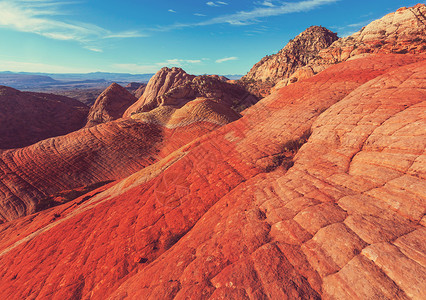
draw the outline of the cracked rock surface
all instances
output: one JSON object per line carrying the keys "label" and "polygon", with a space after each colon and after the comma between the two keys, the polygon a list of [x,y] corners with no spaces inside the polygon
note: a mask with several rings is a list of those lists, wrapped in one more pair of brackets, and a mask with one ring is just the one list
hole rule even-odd
{"label": "cracked rock surface", "polygon": [[[167,152],[154,163],[126,177],[63,205],[0,225],[0,298],[182,299],[188,296],[199,299],[390,299],[424,299],[426,288],[425,250],[422,242],[425,238],[425,135],[426,63],[424,55],[404,55],[388,54],[370,56],[332,66],[315,76],[280,89],[243,112],[242,118]],[[277,156],[291,160],[292,164],[285,167]],[[177,120],[171,116],[168,127]]]}

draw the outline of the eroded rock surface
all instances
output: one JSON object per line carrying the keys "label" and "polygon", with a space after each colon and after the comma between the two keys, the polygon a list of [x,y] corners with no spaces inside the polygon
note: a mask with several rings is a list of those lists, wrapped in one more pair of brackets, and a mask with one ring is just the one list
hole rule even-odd
{"label": "eroded rock surface", "polygon": [[426,52],[426,4],[420,4],[409,8],[404,7],[377,20],[364,27],[359,31],[348,37],[337,39],[337,35],[322,27],[314,26],[309,28],[287,44],[279,53],[265,57],[252,68],[249,73],[238,82],[250,91],[260,96],[265,96],[287,85],[315,75],[332,65],[340,62],[372,54],[384,53],[413,54]]}
{"label": "eroded rock surface", "polygon": [[[379,55],[347,62],[331,67],[315,76],[283,88],[245,111],[243,118],[198,138],[155,163],[116,183],[112,183],[62,206],[0,225],[0,297],[38,298],[147,299],[179,299],[190,295],[194,298],[283,299],[292,298],[317,299],[391,298],[396,299],[423,299],[426,288],[425,249],[419,242],[425,239],[424,201],[426,193],[424,186],[425,126],[425,57],[417,55]],[[294,163],[284,165],[284,157]]]}
{"label": "eroded rock surface", "polygon": [[191,81],[195,76],[187,74],[183,69],[174,67],[170,68],[164,67],[151,78],[142,95],[135,104],[134,104],[125,112],[124,116],[129,117],[132,113],[139,112],[148,111],[154,108],[159,106],[161,102],[158,100],[158,97],[164,94],[174,87],[186,82]]}
{"label": "eroded rock surface", "polygon": [[50,94],[29,92],[22,92],[9,87],[0,86],[0,149],[7,149],[24,147],[44,139],[55,136],[63,135],[79,129],[83,127],[88,114],[89,108],[81,102],[67,97]]}
{"label": "eroded rock surface", "polygon": [[167,106],[177,108],[181,107],[187,103],[197,98],[206,98],[212,101],[229,106],[239,112],[252,105],[258,101],[259,98],[248,92],[241,86],[234,84],[228,83],[225,77],[221,76],[209,75],[193,76],[178,68],[163,68],[151,79],[146,88],[142,97],[131,107],[126,111],[125,116],[143,112],[147,112],[159,107],[163,107]]}
{"label": "eroded rock surface", "polygon": [[99,95],[94,104],[90,109],[89,115],[88,115],[86,127],[89,127],[121,118],[126,110],[133,104],[137,101],[137,98],[134,96],[126,89],[116,83],[113,83],[104,91]]}
{"label": "eroded rock surface", "polygon": [[319,54],[323,62],[334,63],[346,60],[354,56],[367,53],[397,53],[401,54],[410,53],[424,53],[426,50],[426,4],[419,4],[409,8],[404,7],[377,20],[364,27],[358,32],[348,37],[339,39],[326,49],[322,50]]}
{"label": "eroded rock surface", "polygon": [[276,54],[264,57],[261,61],[254,65],[252,69],[241,80],[269,81],[273,84],[284,78],[288,78],[292,74],[299,68],[306,65],[318,55],[319,51],[329,46],[338,39],[337,34],[321,26],[311,26],[292,40],[282,49]]}
{"label": "eroded rock surface", "polygon": [[153,163],[193,140],[214,129],[235,120],[241,117],[227,106],[204,99],[198,99],[191,102],[179,109],[172,108],[167,110],[158,109],[151,112],[133,116],[133,119],[122,119],[80,130],[64,136],[48,139],[21,149],[0,152],[0,222],[9,221],[19,217],[56,204],[54,197],[58,192],[77,189],[81,187],[123,178]]}

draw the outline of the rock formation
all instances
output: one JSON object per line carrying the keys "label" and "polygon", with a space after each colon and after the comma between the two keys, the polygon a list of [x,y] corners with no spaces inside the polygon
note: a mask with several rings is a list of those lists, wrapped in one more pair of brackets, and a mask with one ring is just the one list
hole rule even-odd
{"label": "rock formation", "polygon": [[144,85],[141,85],[138,89],[134,91],[134,96],[138,99],[142,96],[146,88],[146,84],[142,84]]}
{"label": "rock formation", "polygon": [[276,54],[264,57],[262,60],[255,64],[247,74],[241,78],[240,82],[249,88],[255,89],[258,93],[263,94],[262,87],[268,92],[268,88],[272,87],[279,81],[292,75],[297,69],[306,65],[317,56],[320,50],[326,48],[339,38],[336,36],[338,35],[323,27],[319,26],[311,26],[292,40],[281,50]]}
{"label": "rock formation", "polygon": [[151,79],[146,88],[144,93],[140,99],[126,111],[125,116],[129,116],[136,113],[146,112],[162,106],[169,106],[177,108],[197,98],[206,98],[212,101],[224,104],[230,106],[238,112],[252,105],[258,101],[257,97],[248,92],[241,86],[227,82],[226,77],[221,76],[207,75],[195,76],[189,75],[183,70],[179,68],[163,68]]}
{"label": "rock formation", "polygon": [[145,83],[132,82],[125,86],[125,88],[131,93],[138,99],[142,96],[144,89],[145,91],[146,85]]}
{"label": "rock formation", "polygon": [[318,74],[282,87],[244,111],[241,119],[224,101],[196,96],[204,91],[194,78],[165,91],[155,100],[172,101],[165,96],[180,95],[170,99],[195,98],[183,104],[159,105],[152,109],[135,113],[129,119],[121,119],[43,141],[29,147],[0,152],[0,199],[10,196],[7,203],[3,201],[2,215],[29,203],[41,193],[69,196],[71,186],[100,182],[96,185],[75,190],[76,198],[54,207],[0,224],[0,299],[227,299],[426,299],[425,201],[426,157],[426,55],[384,53],[352,58],[330,66]]}
{"label": "rock formation", "polygon": [[422,165],[425,144],[424,129],[425,70],[426,62],[423,56],[401,55],[383,55],[369,57],[332,66],[318,75],[286,87],[266,98],[247,110],[243,118],[197,139],[153,164],[114,184],[107,185],[64,205],[0,225],[0,278],[4,288],[0,290],[1,297],[33,298],[40,297],[111,299],[172,299],[190,295],[195,298],[263,298],[278,299],[287,297],[352,299],[357,298],[423,298],[426,279],[423,257],[424,221],[422,200],[426,194],[421,188],[425,175]]}
{"label": "rock formation", "polygon": [[63,135],[79,129],[83,127],[88,114],[89,108],[81,102],[67,97],[50,94],[27,92],[21,92],[15,89],[3,86],[0,86],[0,149],[4,149],[17,148],[27,146],[44,139],[55,136]]}
{"label": "rock formation", "polygon": [[371,53],[397,53],[401,54],[410,53],[424,53],[426,50],[426,4],[420,4],[409,8],[404,7],[377,20],[364,27],[359,31],[348,37],[339,39],[330,46],[319,53],[321,63],[335,63],[343,61],[360,54]]}
{"label": "rock formation", "polygon": [[[54,195],[62,191],[72,190],[106,181],[116,180],[127,176],[149,165],[202,135],[229,122],[234,121],[240,117],[228,106],[201,99],[197,99],[178,109],[171,108],[167,110],[158,109],[151,112],[133,116],[133,119],[123,119],[80,130],[64,136],[48,139],[21,149],[0,152],[0,222],[9,221],[14,219],[57,204]],[[113,86],[111,90],[123,90]]]}
{"label": "rock formation", "polygon": [[185,82],[192,80],[195,76],[188,74],[180,68],[174,67],[170,69],[166,67],[164,67],[151,78],[140,99],[125,112],[124,116],[129,117],[132,113],[137,112],[148,111],[156,107],[160,104],[157,99],[157,97],[162,95],[171,89]]}
{"label": "rock formation", "polygon": [[397,53],[401,54],[410,53],[424,53],[426,49],[426,4],[419,4],[409,8],[404,7],[377,20],[364,27],[359,31],[348,37],[337,39],[337,35],[322,27],[314,26],[309,28],[291,41],[277,54],[265,57],[252,68],[249,73],[240,80],[239,84],[244,86],[251,92],[261,96],[269,95],[272,90],[276,90],[291,83],[310,77],[322,71],[333,64],[341,62],[360,55],[383,53]]}
{"label": "rock formation", "polygon": [[112,83],[106,90],[102,92],[96,100],[94,104],[91,108],[88,116],[87,121],[86,127],[91,127],[103,123],[121,118],[126,110],[133,104],[137,101],[137,98],[124,88],[116,83]]}

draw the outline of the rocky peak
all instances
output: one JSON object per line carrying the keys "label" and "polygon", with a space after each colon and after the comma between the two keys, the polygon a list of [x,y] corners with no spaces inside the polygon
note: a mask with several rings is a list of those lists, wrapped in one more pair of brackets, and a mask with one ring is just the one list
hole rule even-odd
{"label": "rocky peak", "polygon": [[90,127],[93,126],[120,118],[129,106],[136,102],[137,98],[128,91],[123,87],[116,83],[113,83],[99,95],[94,104],[91,108],[89,113],[87,122],[86,127]]}
{"label": "rocky peak", "polygon": [[265,57],[259,62],[253,66],[249,73],[242,78],[242,81],[258,81],[269,82],[273,85],[280,80],[287,78],[297,69],[307,64],[312,59],[317,56],[319,51],[329,46],[338,39],[337,34],[321,26],[311,26],[292,40],[281,50],[277,54]]}
{"label": "rocky peak", "polygon": [[129,108],[125,113],[124,116],[129,116],[133,113],[137,111],[147,111],[151,110],[159,105],[156,98],[162,95],[174,87],[184,83],[192,80],[196,76],[187,74],[183,69],[175,67],[172,68],[164,67],[157,72],[150,80],[147,85],[143,94],[136,103]]}

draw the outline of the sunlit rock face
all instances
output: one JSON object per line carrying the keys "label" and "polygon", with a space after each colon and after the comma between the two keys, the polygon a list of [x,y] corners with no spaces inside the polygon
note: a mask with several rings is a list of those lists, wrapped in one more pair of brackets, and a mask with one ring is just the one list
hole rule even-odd
{"label": "sunlit rock face", "polygon": [[[238,114],[228,102],[230,90],[221,95],[220,78],[193,77],[156,94],[153,108],[140,106],[126,117],[39,142],[28,147],[0,152],[0,197],[1,201],[0,248],[0,299],[258,299],[424,299],[426,288],[425,238],[426,158],[426,55],[421,53],[384,53],[354,55],[336,64],[332,63],[318,72],[295,71],[302,77],[276,88],[273,93]],[[421,5],[399,11],[394,14],[425,7]]]}
{"label": "sunlit rock face", "polygon": [[424,238],[423,199],[426,195],[421,187],[425,176],[422,160],[424,153],[424,136],[425,62],[423,57],[410,55],[379,55],[334,65],[318,75],[283,88],[245,111],[244,117],[195,140],[126,178],[102,187],[63,205],[1,225],[0,280],[10,282],[0,291],[1,297],[71,297],[101,299],[130,299],[195,297],[280,298],[291,297],[347,299],[376,297],[389,298],[421,298],[425,276],[419,241]]}

